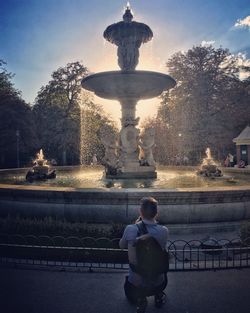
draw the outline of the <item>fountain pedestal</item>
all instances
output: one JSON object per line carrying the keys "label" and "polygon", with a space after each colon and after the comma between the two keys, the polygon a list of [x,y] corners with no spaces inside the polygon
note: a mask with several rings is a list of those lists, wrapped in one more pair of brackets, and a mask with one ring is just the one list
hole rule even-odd
{"label": "fountain pedestal", "polygon": [[175,80],[166,74],[148,71],[109,71],[95,74],[88,76],[82,80],[82,87],[93,92],[99,97],[112,100],[118,100],[121,106],[121,130],[119,136],[117,150],[117,164],[115,172],[112,169],[112,175],[106,170],[106,177],[113,178],[156,178],[157,176],[154,162],[150,162],[142,165],[139,159],[139,155],[140,149],[144,149],[148,146],[153,147],[153,143],[148,145],[146,137],[151,137],[152,142],[153,136],[146,136],[143,139],[137,126],[139,122],[139,117],[136,117],[136,105],[139,100],[153,98],[159,96],[162,92],[175,86]]}
{"label": "fountain pedestal", "polygon": [[126,177],[130,178],[132,177],[141,178],[155,178],[156,176],[155,167],[145,167],[140,166],[138,155],[139,155],[139,145],[140,131],[137,127],[140,118],[136,118],[136,106],[138,99],[130,97],[127,98],[120,99],[122,114],[121,123],[122,127],[120,132],[119,145],[119,169],[117,175],[122,178]]}

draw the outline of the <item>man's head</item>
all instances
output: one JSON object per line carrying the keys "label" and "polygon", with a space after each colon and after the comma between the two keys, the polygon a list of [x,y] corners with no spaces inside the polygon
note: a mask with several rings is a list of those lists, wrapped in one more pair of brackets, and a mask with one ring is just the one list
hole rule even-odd
{"label": "man's head", "polygon": [[146,198],[142,198],[140,203],[141,205],[140,209],[141,217],[149,220],[152,219],[154,219],[157,214],[157,208],[158,202],[152,197],[144,197]]}

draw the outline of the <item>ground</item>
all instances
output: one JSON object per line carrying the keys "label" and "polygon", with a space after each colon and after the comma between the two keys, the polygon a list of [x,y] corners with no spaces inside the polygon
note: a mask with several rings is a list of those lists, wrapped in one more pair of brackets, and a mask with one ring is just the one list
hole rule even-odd
{"label": "ground", "polygon": [[[122,287],[126,271],[96,271],[89,273],[85,270],[80,272],[75,270],[63,272],[54,269],[44,270],[25,269],[0,267],[0,313],[129,313],[135,312],[135,308],[128,304],[124,296]],[[147,312],[188,313],[250,313],[250,281],[249,279],[250,269],[244,269],[240,270],[229,270],[197,272],[169,272],[169,283],[167,289],[167,303],[161,310],[154,308],[152,299],[149,300],[149,304]]]}

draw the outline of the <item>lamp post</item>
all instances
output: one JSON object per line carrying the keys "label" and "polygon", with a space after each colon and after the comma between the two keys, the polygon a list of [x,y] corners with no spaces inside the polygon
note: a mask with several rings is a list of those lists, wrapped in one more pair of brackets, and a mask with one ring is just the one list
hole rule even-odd
{"label": "lamp post", "polygon": [[19,153],[19,145],[20,131],[18,130],[16,130],[16,152],[17,168],[21,167],[20,166],[20,162]]}

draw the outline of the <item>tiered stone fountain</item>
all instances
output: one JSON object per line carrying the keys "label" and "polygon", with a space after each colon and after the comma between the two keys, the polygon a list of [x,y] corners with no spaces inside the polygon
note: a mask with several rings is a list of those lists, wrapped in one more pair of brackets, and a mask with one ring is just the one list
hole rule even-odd
{"label": "tiered stone fountain", "polygon": [[118,64],[122,71],[115,71],[103,72],[88,76],[82,80],[82,87],[93,92],[98,96],[107,99],[119,101],[122,109],[121,128],[119,138],[114,138],[103,131],[101,138],[106,150],[105,156],[103,162],[105,166],[107,178],[157,178],[155,163],[152,151],[154,144],[154,129],[147,129],[141,134],[137,126],[140,118],[136,116],[136,105],[139,100],[153,98],[158,96],[164,91],[174,87],[176,83],[174,79],[165,74],[149,71],[136,71],[135,69],[139,60],[139,49],[142,43],[145,43],[151,40],[153,36],[152,30],[147,25],[133,21],[133,16],[128,5],[123,16],[123,21],[108,26],[104,33],[104,38],[117,46]]}

